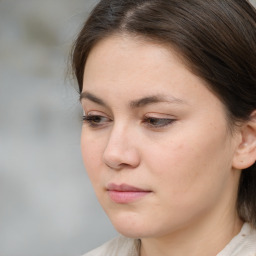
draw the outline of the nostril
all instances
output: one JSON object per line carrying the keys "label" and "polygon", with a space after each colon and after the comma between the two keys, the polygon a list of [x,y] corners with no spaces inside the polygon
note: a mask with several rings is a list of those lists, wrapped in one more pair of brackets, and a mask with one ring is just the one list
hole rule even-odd
{"label": "nostril", "polygon": [[119,152],[118,152],[116,148],[111,148],[108,146],[105,150],[103,156],[103,161],[109,168],[114,169],[120,169],[120,165],[123,163],[122,158],[122,154]]}
{"label": "nostril", "polygon": [[119,170],[121,169],[123,164],[117,164],[109,163],[105,161],[104,161],[107,167],[108,166],[110,169]]}
{"label": "nostril", "polygon": [[119,170],[123,168],[134,168],[138,166],[139,164],[139,155],[137,151],[134,147],[122,147],[122,149],[120,148],[111,148],[113,149],[108,148],[107,147],[103,155],[103,161],[108,167],[112,169]]}

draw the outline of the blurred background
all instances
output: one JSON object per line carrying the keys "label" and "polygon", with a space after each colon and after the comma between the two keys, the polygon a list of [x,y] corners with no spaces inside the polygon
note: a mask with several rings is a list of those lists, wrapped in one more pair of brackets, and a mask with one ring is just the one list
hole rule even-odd
{"label": "blurred background", "polygon": [[110,223],[97,203],[82,162],[80,150],[80,134],[82,114],[75,83],[66,77],[66,68],[71,45],[78,31],[89,12],[97,2],[94,0],[0,0],[0,256],[78,256],[99,245],[116,235]]}
{"label": "blurred background", "polygon": [[[79,256],[117,235],[97,202],[82,163],[80,148],[80,134],[82,114],[75,82],[66,77],[66,68],[71,45],[84,20],[97,1],[93,0],[32,0],[0,0],[0,256]],[[256,0],[251,1],[256,5]]]}

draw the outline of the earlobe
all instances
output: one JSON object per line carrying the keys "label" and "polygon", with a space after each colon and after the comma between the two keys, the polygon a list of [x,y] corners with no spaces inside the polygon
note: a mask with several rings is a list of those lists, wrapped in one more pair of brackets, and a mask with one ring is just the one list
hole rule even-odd
{"label": "earlobe", "polygon": [[251,117],[249,121],[248,121],[242,126],[240,131],[241,135],[241,140],[236,150],[233,160],[233,168],[238,169],[240,170],[245,169],[251,166],[255,163],[256,159],[256,111],[254,111],[251,115]]}

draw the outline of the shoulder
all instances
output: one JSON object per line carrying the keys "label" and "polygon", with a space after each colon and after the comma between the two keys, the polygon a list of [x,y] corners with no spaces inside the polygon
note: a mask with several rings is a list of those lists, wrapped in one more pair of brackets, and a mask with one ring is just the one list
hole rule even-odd
{"label": "shoulder", "polygon": [[242,228],[239,234],[232,239],[229,244],[225,247],[223,251],[218,254],[217,256],[242,256],[240,255],[247,256],[256,256],[256,230],[249,225],[251,224],[245,223]]}
{"label": "shoulder", "polygon": [[112,256],[120,256],[118,255],[127,256],[136,255],[137,248],[138,248],[139,241],[134,239],[123,237],[124,236],[120,236],[116,238],[91,251],[82,256],[107,256],[105,255]]}

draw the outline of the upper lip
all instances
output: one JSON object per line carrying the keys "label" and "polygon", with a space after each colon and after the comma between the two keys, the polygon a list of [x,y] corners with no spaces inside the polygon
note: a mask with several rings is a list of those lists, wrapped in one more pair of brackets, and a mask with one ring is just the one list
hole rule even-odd
{"label": "upper lip", "polygon": [[110,191],[127,192],[149,192],[151,191],[147,190],[139,188],[126,184],[122,184],[118,185],[113,183],[111,183],[107,185],[107,190]]}

